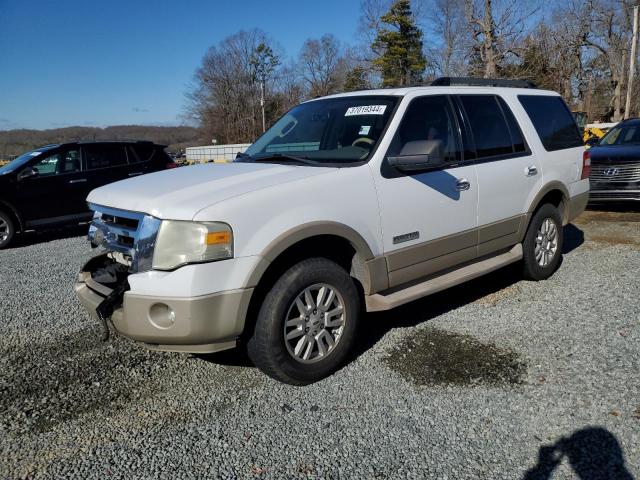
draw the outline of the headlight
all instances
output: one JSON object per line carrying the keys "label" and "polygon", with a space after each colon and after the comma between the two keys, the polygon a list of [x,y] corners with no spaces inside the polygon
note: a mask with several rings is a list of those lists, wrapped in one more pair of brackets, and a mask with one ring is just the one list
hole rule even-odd
{"label": "headlight", "polygon": [[227,224],[215,222],[197,222],[164,220],[161,224],[158,234],[153,257],[153,269],[162,270],[171,270],[186,264],[228,259],[233,257],[233,237],[231,227]]}

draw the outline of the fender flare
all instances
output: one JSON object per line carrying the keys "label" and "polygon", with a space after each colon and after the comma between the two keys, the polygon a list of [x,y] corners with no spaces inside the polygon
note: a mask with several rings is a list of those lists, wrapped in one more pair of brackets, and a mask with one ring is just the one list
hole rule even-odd
{"label": "fender flare", "polygon": [[255,287],[259,283],[269,266],[286,250],[301,241],[318,236],[329,235],[342,238],[350,243],[364,264],[363,273],[363,282],[366,293],[383,290],[388,284],[388,277],[386,273],[386,263],[382,267],[380,259],[384,261],[384,257],[375,257],[368,243],[356,230],[342,223],[329,221],[314,221],[294,227],[284,232],[269,243],[259,255],[261,260],[247,278],[246,284],[247,288]]}
{"label": "fender flare", "polygon": [[569,210],[568,208],[570,196],[568,189],[562,182],[555,180],[546,184],[540,189],[531,202],[527,212],[530,219],[535,210],[539,207],[543,197],[552,191],[557,190],[562,194],[562,208],[561,215],[564,226],[568,222]]}

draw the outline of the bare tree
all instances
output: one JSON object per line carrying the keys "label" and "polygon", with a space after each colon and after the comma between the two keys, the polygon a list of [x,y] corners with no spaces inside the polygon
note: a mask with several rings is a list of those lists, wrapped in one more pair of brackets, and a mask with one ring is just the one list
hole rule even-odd
{"label": "bare tree", "polygon": [[322,96],[337,92],[342,88],[347,69],[346,61],[342,53],[340,45],[336,37],[330,34],[325,34],[319,39],[310,39],[305,42],[299,56],[299,61],[301,72],[309,93],[310,97]]}
{"label": "bare tree", "polygon": [[472,40],[472,51],[477,69],[481,69],[485,77],[495,77],[504,63],[510,55],[518,56],[518,42],[527,29],[527,20],[538,11],[537,0],[530,1],[525,5],[517,0],[465,0],[465,14]]}
{"label": "bare tree", "polygon": [[632,25],[632,7],[636,2],[632,0],[589,0],[588,5],[591,16],[590,28],[586,31],[583,40],[583,44],[595,53],[591,63],[604,69],[610,80],[611,89],[609,106],[611,118],[616,121],[621,120],[623,116],[622,99],[625,80],[624,76],[627,68],[627,57],[630,44]]}
{"label": "bare tree", "polygon": [[431,0],[430,8],[422,9],[427,12],[426,27],[432,29],[433,35],[429,38],[434,38],[433,43],[427,45],[427,54],[437,73],[446,76],[460,76],[466,73],[467,52],[469,48],[465,25],[465,13],[463,0]]}
{"label": "bare tree", "polygon": [[[260,45],[269,45],[269,41],[265,33],[259,30],[239,31],[208,50],[194,76],[194,84],[187,96],[189,103],[188,109],[192,118],[196,120],[209,138],[216,138],[223,142],[234,143],[252,141],[262,130],[260,107],[260,95],[255,66],[255,53]],[[265,95],[268,105],[273,89],[265,77]],[[272,116],[267,108],[266,124],[271,123]]]}

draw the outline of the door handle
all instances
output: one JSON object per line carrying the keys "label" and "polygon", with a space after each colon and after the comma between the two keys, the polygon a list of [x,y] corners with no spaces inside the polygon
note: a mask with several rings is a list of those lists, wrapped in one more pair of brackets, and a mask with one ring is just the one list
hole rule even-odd
{"label": "door handle", "polygon": [[73,179],[75,180],[70,180],[68,183],[70,184],[83,183],[87,181],[87,179]]}
{"label": "door handle", "polygon": [[138,176],[143,174],[143,172],[133,172],[128,174],[129,177]]}
{"label": "door handle", "polygon": [[459,178],[461,179],[457,179],[456,186],[456,190],[460,191],[464,191],[469,190],[471,185],[469,181],[465,178]]}
{"label": "door handle", "polygon": [[537,167],[534,165],[529,165],[525,170],[526,176],[533,176],[537,174],[538,172]]}

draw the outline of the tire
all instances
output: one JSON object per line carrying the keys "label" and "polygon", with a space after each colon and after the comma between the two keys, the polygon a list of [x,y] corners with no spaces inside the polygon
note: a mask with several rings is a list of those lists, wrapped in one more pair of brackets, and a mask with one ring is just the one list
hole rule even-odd
{"label": "tire", "polygon": [[[306,385],[325,378],[337,370],[349,355],[355,339],[361,307],[360,297],[354,282],[347,272],[337,264],[325,258],[311,258],[299,262],[284,273],[267,293],[260,309],[254,330],[247,343],[247,354],[257,367],[272,378],[293,385]],[[323,304],[321,308],[317,308],[318,304]]]}
{"label": "tire", "polygon": [[15,236],[15,225],[12,217],[5,212],[0,209],[0,249],[6,248],[10,245],[13,240]]}
{"label": "tire", "polygon": [[525,278],[537,281],[549,278],[558,267],[560,262],[563,242],[563,229],[561,217],[557,208],[550,204],[544,204],[534,214],[528,228],[523,244],[523,274]]}

